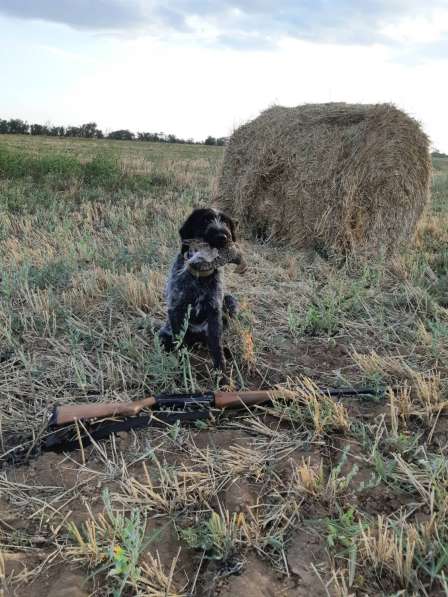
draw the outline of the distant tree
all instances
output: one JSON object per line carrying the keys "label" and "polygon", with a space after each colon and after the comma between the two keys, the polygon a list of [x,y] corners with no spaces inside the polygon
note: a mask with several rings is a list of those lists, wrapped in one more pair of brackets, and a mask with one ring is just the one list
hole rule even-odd
{"label": "distant tree", "polygon": [[110,133],[109,134],[107,138],[111,139],[120,140],[133,140],[135,137],[134,133],[133,133],[126,129],[122,130],[120,130],[114,131]]}
{"label": "distant tree", "polygon": [[448,154],[442,152],[438,150],[435,150],[431,153],[432,157],[441,158],[448,158]]}
{"label": "distant tree", "polygon": [[216,139],[216,145],[221,146],[222,146],[226,145],[227,141],[227,138],[225,137],[221,137]]}
{"label": "distant tree", "polygon": [[8,121],[8,133],[13,134],[28,134],[29,132],[29,124],[20,119],[12,119]]}
{"label": "distant tree", "polygon": [[79,126],[70,126],[66,128],[62,126],[52,126],[49,122],[43,125],[38,123],[34,123],[30,126],[27,122],[19,119],[4,120],[0,118],[0,134],[14,133],[15,134],[30,134],[34,136],[46,135],[57,137],[77,137],[89,139],[94,138],[101,139],[105,138],[121,140],[135,140],[147,142],[178,144],[200,144],[204,143],[208,145],[225,145],[227,138],[217,138],[210,136],[203,142],[199,141],[195,141],[191,138],[185,139],[178,137],[174,134],[167,134],[163,132],[138,132],[137,135],[127,129],[122,129],[105,133],[99,128],[95,122],[91,122],[85,123]]}
{"label": "distant tree", "polygon": [[65,132],[65,136],[70,137],[80,137],[81,135],[81,131],[80,127],[72,126],[68,126]]}
{"label": "distant tree", "polygon": [[97,129],[97,123],[92,122],[81,125],[79,128],[79,136],[86,138],[103,138],[104,136],[101,130]]}
{"label": "distant tree", "polygon": [[137,140],[147,142],[160,142],[161,140],[158,133],[142,132],[138,132],[137,135]]}
{"label": "distant tree", "polygon": [[49,129],[47,126],[38,124],[32,124],[30,127],[30,134],[33,135],[49,135],[50,133]]}
{"label": "distant tree", "polygon": [[51,136],[56,136],[61,137],[65,135],[65,128],[62,126],[53,126],[49,128],[49,133],[47,133]]}
{"label": "distant tree", "polygon": [[143,132],[137,132],[137,141],[150,142],[173,143],[184,144],[188,143],[195,144],[194,140],[190,138],[186,139],[180,138],[173,134],[166,134],[162,132],[157,133]]}

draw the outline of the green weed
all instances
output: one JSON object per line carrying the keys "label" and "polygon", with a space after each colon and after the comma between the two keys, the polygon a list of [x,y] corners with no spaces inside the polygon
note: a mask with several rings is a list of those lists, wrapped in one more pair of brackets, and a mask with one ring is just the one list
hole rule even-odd
{"label": "green weed", "polygon": [[152,539],[145,538],[146,520],[145,515],[138,510],[133,510],[128,517],[120,512],[115,512],[112,508],[109,494],[107,490],[102,493],[106,513],[97,519],[92,515],[91,520],[80,530],[74,523],[69,523],[68,528],[69,533],[76,546],[72,548],[73,555],[79,558],[87,559],[93,570],[93,575],[105,574],[109,580],[114,597],[120,597],[128,586],[137,591],[140,584],[142,574],[140,564],[141,555]]}
{"label": "green weed", "polygon": [[241,535],[241,531],[238,522],[238,516],[235,512],[232,516],[228,512],[219,514],[216,512],[212,512],[211,516],[205,521],[200,522],[197,526],[188,528],[181,530],[181,537],[191,548],[203,550],[206,558],[210,559],[226,561],[235,555]]}

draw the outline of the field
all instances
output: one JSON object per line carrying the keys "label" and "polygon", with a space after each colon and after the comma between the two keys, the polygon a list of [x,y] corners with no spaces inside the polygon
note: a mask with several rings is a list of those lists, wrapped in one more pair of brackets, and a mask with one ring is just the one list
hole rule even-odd
{"label": "field", "polygon": [[[189,428],[178,425],[129,433],[68,454],[34,453],[53,404],[139,399],[153,392],[203,390],[217,387],[207,352],[200,350],[166,354],[160,349],[155,332],[164,316],[163,289],[167,271],[178,247],[178,226],[193,207],[209,204],[224,150],[215,147],[0,136],[0,574],[4,595],[26,597],[80,597],[90,595],[199,596],[448,595],[448,396],[448,160],[435,159],[432,204],[409,250],[388,261],[329,260],[322,255],[242,240],[249,271],[242,277],[227,266],[226,285],[241,302],[241,312],[226,334],[231,386],[250,389],[277,385],[295,391],[296,399],[229,415],[214,413],[210,420]],[[335,400],[321,393],[316,386],[367,386],[378,388],[378,396]],[[22,462],[12,462],[12,448],[25,445]]]}

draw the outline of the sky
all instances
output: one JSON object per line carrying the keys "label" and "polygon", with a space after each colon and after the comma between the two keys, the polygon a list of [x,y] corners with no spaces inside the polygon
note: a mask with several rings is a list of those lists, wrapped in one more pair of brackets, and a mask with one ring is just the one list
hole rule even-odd
{"label": "sky", "polygon": [[309,103],[337,101],[363,103],[391,102],[419,120],[436,148],[448,153],[448,0],[207,0],[0,0],[0,118],[19,117],[31,122],[73,125],[94,121],[104,130],[127,128],[134,131],[164,132],[201,140],[208,136],[227,136],[238,126],[273,104],[292,106]]}

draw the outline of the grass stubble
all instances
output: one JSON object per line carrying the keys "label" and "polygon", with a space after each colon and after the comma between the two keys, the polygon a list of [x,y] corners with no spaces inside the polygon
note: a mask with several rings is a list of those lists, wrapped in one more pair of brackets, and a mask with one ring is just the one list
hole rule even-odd
{"label": "grass stubble", "polygon": [[[0,471],[0,575],[5,595],[45,595],[69,571],[84,594],[164,596],[230,594],[244,578],[255,592],[261,582],[284,595],[417,595],[448,594],[448,484],[447,451],[448,253],[448,161],[434,161],[433,206],[421,224],[414,245],[390,261],[327,260],[317,252],[301,253],[276,245],[243,242],[249,268],[243,279],[227,269],[227,285],[241,301],[241,312],[225,337],[231,353],[231,385],[247,388],[279,386],[295,392],[296,399],[226,417],[215,413],[210,422],[191,428],[150,429],[113,438],[84,450],[64,455],[47,454],[19,468],[5,463]],[[164,354],[157,341],[156,329],[164,314],[163,289],[166,273],[176,251],[178,225],[193,207],[208,204],[222,157],[221,149],[132,143],[37,140],[9,136],[0,138],[0,250],[2,269],[0,313],[0,453],[31,437],[38,439],[53,403],[138,399],[150,392],[204,390],[217,386],[205,351]],[[391,388],[383,398],[334,401],[323,394],[317,385],[360,385]]]}

